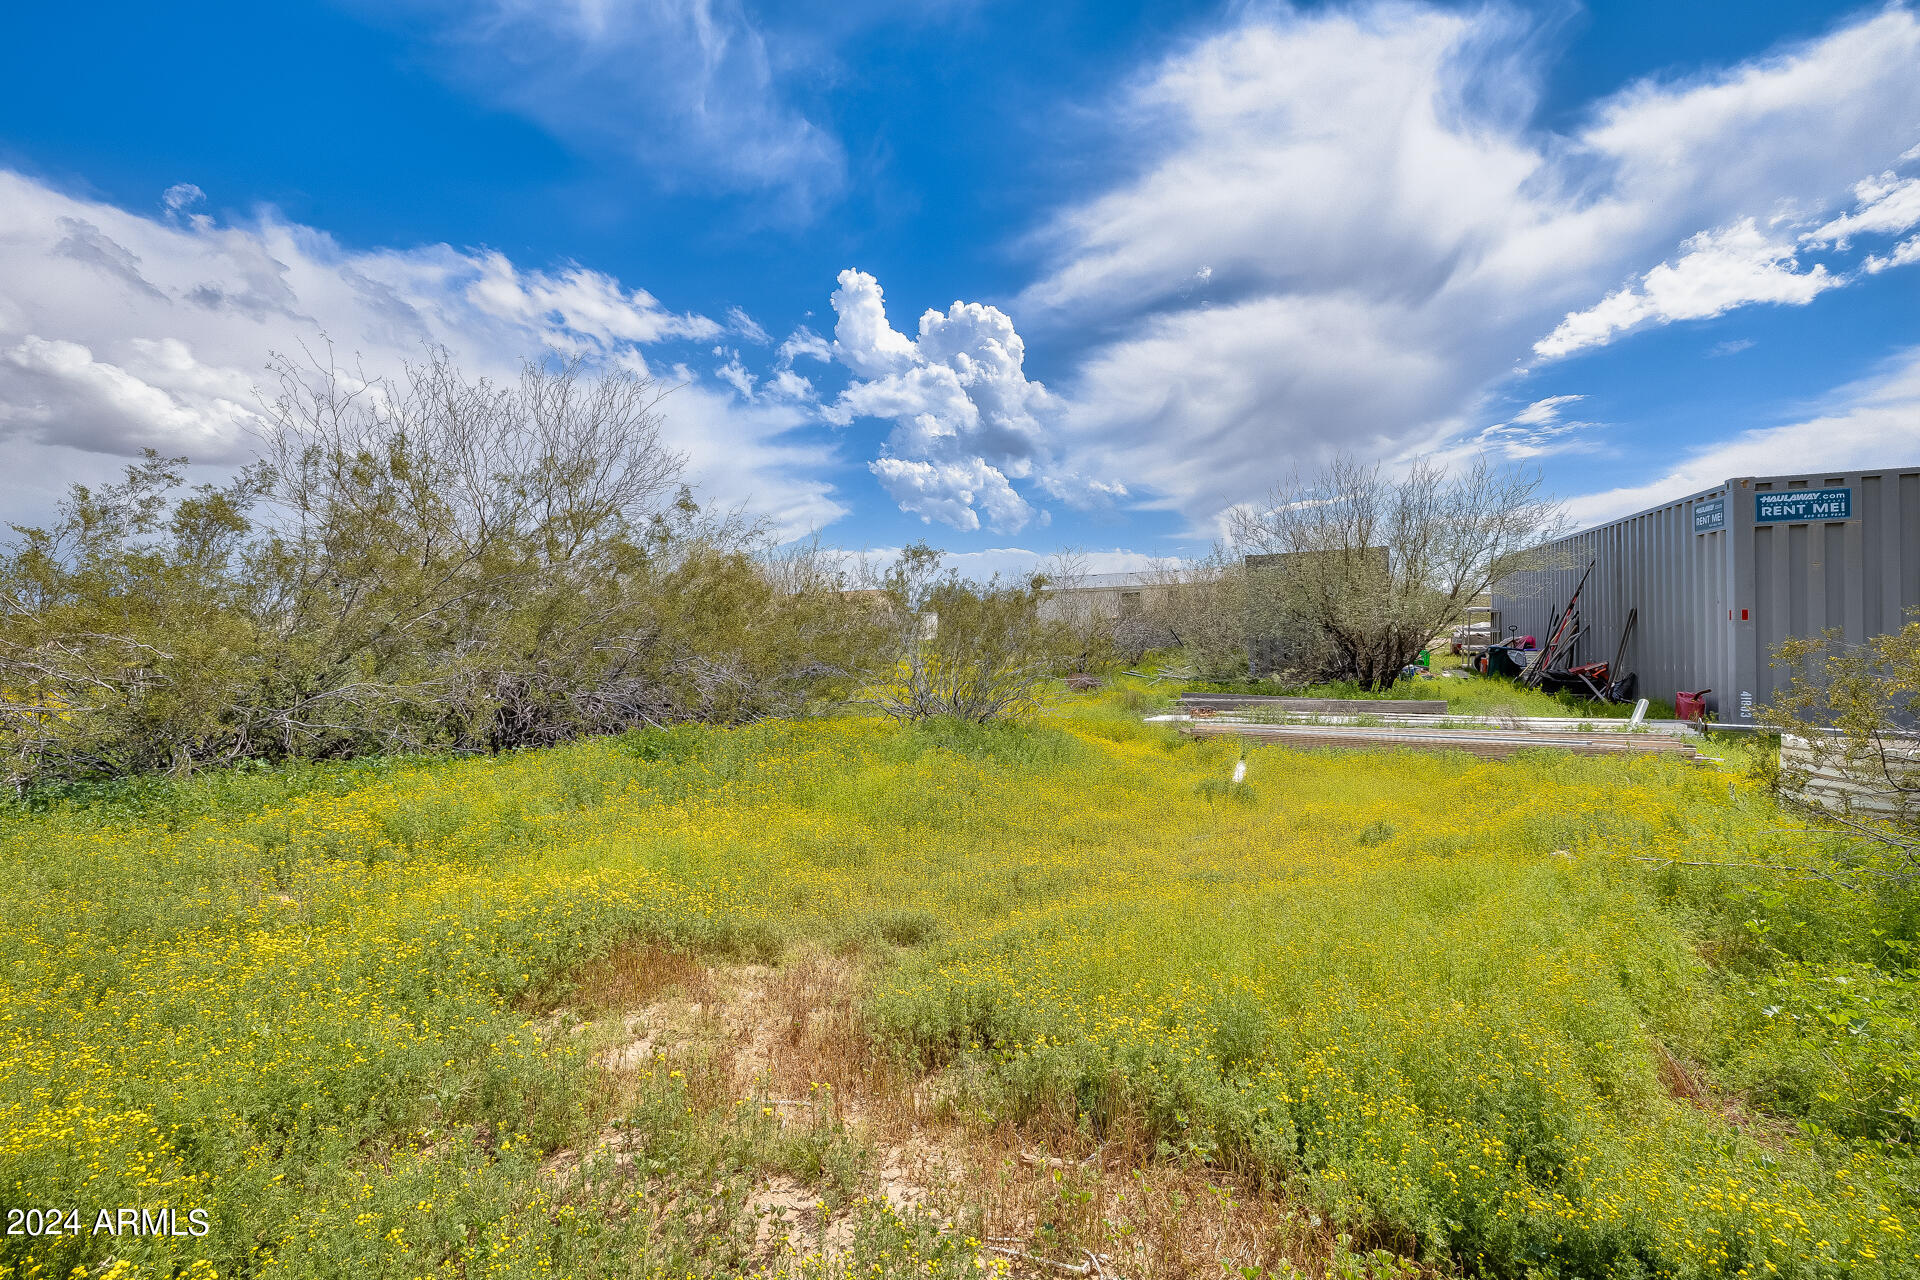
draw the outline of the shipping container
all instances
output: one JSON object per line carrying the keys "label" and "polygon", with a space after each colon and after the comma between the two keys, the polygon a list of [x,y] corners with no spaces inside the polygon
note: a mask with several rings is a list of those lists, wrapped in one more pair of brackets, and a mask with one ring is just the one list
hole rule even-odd
{"label": "shipping container", "polygon": [[1614,660],[1630,612],[1638,612],[1620,668],[1637,675],[1639,695],[1672,702],[1677,691],[1710,690],[1706,702],[1713,719],[1753,723],[1756,710],[1788,683],[1789,673],[1771,664],[1780,642],[1837,628],[1852,642],[1900,629],[1920,602],[1920,466],[1899,469],[1738,478],[1556,541],[1547,567],[1496,583],[1492,602],[1505,632],[1546,637],[1583,575],[1588,575],[1578,609],[1582,631],[1564,665]]}

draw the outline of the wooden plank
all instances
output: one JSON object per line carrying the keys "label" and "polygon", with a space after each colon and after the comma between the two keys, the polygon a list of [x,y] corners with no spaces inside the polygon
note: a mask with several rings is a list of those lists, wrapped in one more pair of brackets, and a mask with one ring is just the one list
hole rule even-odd
{"label": "wooden plank", "polygon": [[[1781,742],[1781,766],[1805,775],[1801,790],[1805,798],[1832,811],[1882,817],[1895,817],[1908,810],[1909,801],[1890,788],[1875,761],[1846,761],[1837,742],[1824,762],[1807,739],[1793,735],[1784,735]],[[1884,743],[1885,752],[1897,772],[1920,765],[1920,740],[1897,738]]]}
{"label": "wooden plank", "polygon": [[1178,701],[1182,707],[1224,710],[1266,706],[1288,711],[1323,714],[1444,715],[1449,707],[1445,700],[1329,699],[1236,694],[1181,694]]}
{"label": "wooden plank", "polygon": [[1693,749],[1688,743],[1672,738],[1635,735],[1569,734],[1540,735],[1523,732],[1422,730],[1408,727],[1388,728],[1316,724],[1274,725],[1213,722],[1193,722],[1188,729],[1198,736],[1242,736],[1288,740],[1324,738],[1329,740],[1400,743],[1497,743],[1519,747],[1575,748],[1608,752],[1686,753]]}
{"label": "wooden plank", "polygon": [[[1449,714],[1373,714],[1365,716],[1328,713],[1297,713],[1282,709],[1234,707],[1216,709],[1216,714],[1203,717],[1210,720],[1267,724],[1311,723],[1341,725],[1367,719],[1388,727],[1410,727],[1430,729],[1489,729],[1519,732],[1546,733],[1576,732],[1591,733],[1648,732],[1680,737],[1698,744],[1703,736],[1699,722],[1674,720],[1632,720],[1599,716],[1538,717]],[[1148,723],[1183,723],[1195,717],[1196,708],[1181,708],[1172,712],[1144,717]],[[1715,723],[1710,727],[1724,731],[1729,727]]]}
{"label": "wooden plank", "polygon": [[1688,742],[1662,735],[1595,734],[1455,731],[1431,729],[1317,725],[1270,725],[1197,721],[1185,727],[1196,738],[1241,736],[1303,749],[1316,747],[1456,750],[1494,759],[1525,750],[1545,748],[1592,756],[1666,754],[1697,761],[1698,754]]}

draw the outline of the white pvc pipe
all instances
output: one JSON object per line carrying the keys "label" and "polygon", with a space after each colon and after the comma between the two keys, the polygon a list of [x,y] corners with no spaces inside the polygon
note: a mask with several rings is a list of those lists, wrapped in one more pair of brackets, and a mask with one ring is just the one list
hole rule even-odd
{"label": "white pvc pipe", "polygon": [[1183,723],[1258,724],[1351,726],[1363,720],[1374,721],[1384,727],[1433,728],[1479,728],[1521,730],[1533,732],[1564,732],[1623,733],[1635,728],[1678,736],[1699,736],[1702,727],[1697,722],[1676,720],[1633,720],[1611,717],[1509,717],[1466,715],[1393,715],[1285,713],[1274,719],[1250,720],[1245,712],[1233,711],[1200,718],[1186,713],[1165,713],[1142,717],[1146,723]]}

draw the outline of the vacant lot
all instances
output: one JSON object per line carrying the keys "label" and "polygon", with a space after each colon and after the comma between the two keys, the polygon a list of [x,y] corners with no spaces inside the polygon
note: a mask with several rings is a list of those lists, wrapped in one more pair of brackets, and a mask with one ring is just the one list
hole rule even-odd
{"label": "vacant lot", "polygon": [[[1843,857],[1735,775],[1658,761],[1253,751],[1244,787],[1228,783],[1239,749],[1148,728],[1112,693],[1018,726],[904,729],[857,718],[650,733],[513,756],[246,772],[74,795],[0,818],[0,1201],[76,1215],[78,1236],[0,1237],[0,1276],[128,1275],[964,1275],[1044,1258],[1107,1275],[1891,1276],[1916,1274],[1911,898],[1682,863]],[[203,1235],[93,1232],[97,1213],[123,1207],[205,1213]]]}

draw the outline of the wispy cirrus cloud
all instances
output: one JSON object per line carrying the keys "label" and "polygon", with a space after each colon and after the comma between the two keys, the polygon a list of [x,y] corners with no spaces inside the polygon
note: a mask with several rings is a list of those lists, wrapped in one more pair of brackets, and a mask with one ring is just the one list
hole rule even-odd
{"label": "wispy cirrus cloud", "polygon": [[434,48],[436,64],[449,81],[524,116],[576,149],[626,159],[663,187],[761,193],[783,202],[789,216],[804,218],[840,192],[847,176],[842,143],[797,101],[764,23],[739,0],[408,0],[376,8],[361,0],[345,0],[382,23],[419,34]]}
{"label": "wispy cirrus cloud", "polygon": [[1846,284],[1846,275],[1831,273],[1823,262],[1801,270],[1794,236],[1768,235],[1749,217],[1727,227],[1693,236],[1684,243],[1680,255],[1649,270],[1636,283],[1611,294],[1589,309],[1568,314],[1551,333],[1534,344],[1536,354],[1552,359],[1609,342],[1621,334],[1649,326],[1718,316],[1736,308],[1761,303],[1802,305],[1828,290]]}
{"label": "wispy cirrus cloud", "polygon": [[1531,460],[1555,453],[1583,450],[1592,446],[1580,434],[1596,426],[1593,422],[1565,417],[1568,407],[1586,399],[1584,394],[1563,394],[1535,400],[1503,422],[1486,427],[1462,443],[1474,451],[1513,461]]}
{"label": "wispy cirrus cloud", "polygon": [[1825,221],[1781,215],[1764,232],[1752,217],[1688,238],[1677,257],[1652,268],[1639,281],[1612,293],[1589,309],[1569,313],[1552,332],[1533,346],[1536,354],[1550,359],[1604,344],[1625,333],[1645,327],[1721,315],[1737,308],[1757,304],[1804,305],[1830,289],[1842,287],[1859,278],[1912,262],[1920,251],[1920,240],[1905,242],[1884,255],[1866,255],[1852,271],[1843,263],[1812,262],[1802,270],[1801,256],[1818,250],[1846,251],[1856,237],[1898,235],[1920,224],[1920,177],[1904,178],[1889,170],[1854,184],[1855,209]]}
{"label": "wispy cirrus cloud", "polygon": [[1865,234],[1896,235],[1920,224],[1920,177],[1901,178],[1891,169],[1877,176],[1863,180],[1854,187],[1857,207],[1808,233],[1802,240],[1813,245],[1833,244],[1837,248],[1846,248],[1854,236]]}
{"label": "wispy cirrus cloud", "polygon": [[[1512,9],[1381,3],[1310,9],[1251,7],[1146,69],[1113,102],[1116,129],[1134,156],[1126,178],[1058,210],[1035,241],[1046,268],[1007,308],[1037,340],[1081,346],[1068,377],[1053,380],[1063,408],[1054,439],[1069,466],[1117,479],[1204,530],[1215,512],[1342,447],[1389,459],[1456,448],[1478,435],[1475,407],[1536,356],[1536,342],[1561,355],[1684,315],[1711,315],[1767,298],[1801,303],[1867,266],[1814,262],[1798,238],[1860,204],[1862,175],[1898,169],[1920,135],[1920,18],[1902,4],[1879,9],[1740,65],[1636,82],[1596,102],[1571,130],[1547,131],[1535,116],[1545,66],[1528,18]],[[1557,444],[1502,423],[1505,445],[1565,448],[1579,431],[1562,421]]]}
{"label": "wispy cirrus cloud", "polygon": [[1870,255],[1862,262],[1862,269],[1871,275],[1893,268],[1920,262],[1920,236],[1914,236],[1902,242],[1885,255]]}

